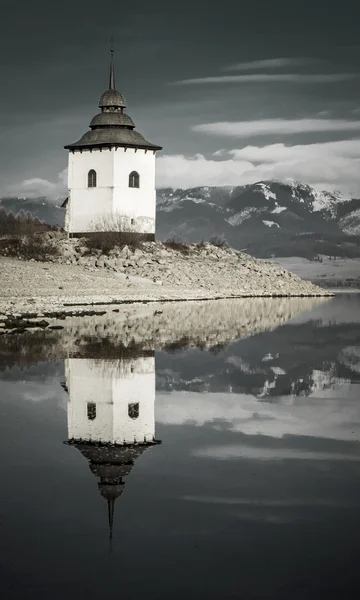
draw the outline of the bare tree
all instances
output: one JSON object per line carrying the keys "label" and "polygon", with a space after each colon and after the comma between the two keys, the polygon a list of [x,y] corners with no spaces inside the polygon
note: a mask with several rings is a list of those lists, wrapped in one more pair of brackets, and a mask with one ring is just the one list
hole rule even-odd
{"label": "bare tree", "polygon": [[136,248],[140,247],[145,239],[145,235],[136,231],[134,226],[131,223],[131,218],[122,215],[117,213],[113,215],[104,215],[92,224],[91,232],[86,235],[86,245],[89,250],[100,250],[105,254],[117,247],[121,248],[125,246]]}

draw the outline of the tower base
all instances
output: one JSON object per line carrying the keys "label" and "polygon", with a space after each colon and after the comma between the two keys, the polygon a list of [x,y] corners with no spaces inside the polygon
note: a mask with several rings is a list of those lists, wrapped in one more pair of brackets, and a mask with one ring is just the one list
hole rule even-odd
{"label": "tower base", "polygon": [[[109,233],[119,233],[117,232],[97,232],[92,231],[88,232],[66,232],[69,238],[87,238],[96,237],[97,239],[103,234],[105,237]],[[128,232],[123,232],[125,235],[130,234],[133,239],[139,238],[139,240],[144,242],[155,241],[155,233],[143,233],[130,231]]]}

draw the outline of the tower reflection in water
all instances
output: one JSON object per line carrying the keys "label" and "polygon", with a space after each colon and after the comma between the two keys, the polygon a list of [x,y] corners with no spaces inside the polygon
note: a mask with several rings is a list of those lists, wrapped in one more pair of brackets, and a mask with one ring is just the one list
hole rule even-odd
{"label": "tower reflection in water", "polygon": [[70,358],[65,361],[66,384],[64,386],[68,393],[67,419],[68,425],[68,443],[76,447],[89,462],[90,470],[98,479],[98,485],[101,495],[107,500],[110,537],[112,537],[115,501],[123,492],[125,484],[122,478],[129,475],[137,458],[149,447],[160,442],[155,439],[155,357],[153,350],[139,357],[123,360],[83,358]]}

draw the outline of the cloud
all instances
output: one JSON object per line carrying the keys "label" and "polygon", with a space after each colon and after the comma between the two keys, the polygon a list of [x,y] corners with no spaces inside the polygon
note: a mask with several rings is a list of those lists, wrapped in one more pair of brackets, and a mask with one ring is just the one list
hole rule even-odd
{"label": "cloud", "polygon": [[300,159],[304,160],[308,158],[313,159],[320,153],[325,157],[348,158],[360,158],[360,139],[354,140],[341,140],[341,141],[288,146],[282,143],[268,145],[263,147],[253,146],[247,146],[243,148],[230,150],[227,153],[237,159],[252,162],[278,163],[280,161],[292,161]]}
{"label": "cloud", "polygon": [[250,70],[281,68],[289,66],[299,66],[308,64],[314,62],[308,58],[275,58],[271,59],[267,59],[248,62],[242,62],[227,66],[224,70],[233,71]]}
{"label": "cloud", "polygon": [[277,73],[275,74],[257,74],[235,75],[228,75],[207,77],[179,80],[171,83],[174,85],[186,85],[209,84],[218,83],[222,84],[229,83],[288,83],[310,84],[323,83],[335,83],[354,79],[360,76],[355,73],[340,73],[298,74],[294,73],[286,74]]}
{"label": "cloud", "polygon": [[259,135],[272,135],[276,134],[283,135],[316,132],[355,131],[360,131],[360,121],[356,120],[336,119],[297,119],[289,120],[278,118],[280,119],[266,119],[253,121],[223,122],[206,123],[193,126],[192,130],[198,132],[220,136],[239,137],[253,137]]}
{"label": "cloud", "polygon": [[[157,394],[156,421],[170,425],[181,425],[187,423],[199,426],[224,422],[229,430],[248,436],[263,436],[280,439],[289,436],[303,436],[355,442],[359,441],[360,427],[360,406],[356,397],[338,398],[324,395],[320,398],[318,393],[306,398],[300,398],[289,405],[281,399],[271,402],[259,401],[256,397],[246,394],[181,392],[159,393]],[[275,448],[255,448],[251,446],[237,445],[223,446],[209,450],[215,458],[243,456],[249,458],[262,458],[269,457],[273,459],[295,458],[294,452],[301,454],[307,450],[298,449],[294,450],[287,447]],[[307,458],[315,458],[308,453]],[[360,460],[360,451],[357,458]],[[206,451],[201,448],[201,453]],[[350,428],[349,423],[353,424]]]}
{"label": "cloud", "polygon": [[13,401],[38,402],[53,402],[58,406],[65,410],[67,407],[67,399],[66,395],[60,387],[58,381],[55,379],[46,377],[41,381],[37,380],[33,381],[28,379],[18,380],[14,381],[0,380],[1,386],[4,396]]}
{"label": "cloud", "polygon": [[159,156],[157,162],[156,183],[158,188],[169,187],[178,187],[180,188],[193,187],[204,185],[214,186],[229,185],[239,185],[242,173],[252,169],[253,165],[249,162],[234,160],[231,156],[226,160],[218,161],[206,158],[201,154],[197,154],[192,157],[186,157],[183,155],[169,155]]}
{"label": "cloud", "polygon": [[277,179],[282,180],[290,178],[307,183],[321,190],[340,190],[346,194],[360,195],[360,139],[300,145],[271,144],[264,146],[248,146],[244,148],[218,151],[209,159],[200,153],[191,158],[183,155],[169,155],[159,156],[157,160],[157,187],[177,187],[181,188],[202,186],[245,185],[268,179]]}
{"label": "cloud", "polygon": [[[156,160],[156,185],[158,189],[168,187],[182,188],[203,186],[244,185],[267,179],[295,179],[314,186],[319,189],[340,190],[347,194],[360,194],[360,139],[300,145],[271,144],[264,146],[249,145],[243,148],[220,149],[208,157],[199,153],[192,156],[186,156],[182,154],[168,155],[159,155]],[[63,169],[54,181],[41,178],[30,178],[2,189],[2,195],[34,198],[43,196],[53,201],[67,196],[67,169]]]}
{"label": "cloud", "polygon": [[26,179],[7,187],[4,191],[4,195],[31,198],[45,197],[51,200],[55,200],[64,197],[67,193],[67,168],[59,173],[56,181],[51,181],[46,179],[34,177],[30,179]]}

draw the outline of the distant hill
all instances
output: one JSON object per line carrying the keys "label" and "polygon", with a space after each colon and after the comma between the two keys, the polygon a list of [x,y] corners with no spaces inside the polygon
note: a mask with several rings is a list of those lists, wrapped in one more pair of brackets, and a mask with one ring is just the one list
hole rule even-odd
{"label": "distant hill", "polygon": [[299,255],[310,258],[318,254],[327,254],[341,256],[360,256],[360,199],[350,199],[338,193],[320,192],[309,186],[298,182],[263,181],[258,183],[237,187],[205,187],[186,189],[167,189],[157,190],[157,234],[160,239],[174,235],[189,241],[196,241],[209,238],[214,235],[226,238],[231,245],[238,249],[245,249],[251,254],[262,257]]}
{"label": "distant hill", "polygon": [[[360,257],[360,199],[346,197],[339,193],[320,192],[305,184],[288,180],[283,182],[272,180],[238,187],[201,187],[185,189],[161,189],[157,191],[157,238],[162,240],[175,236],[191,242],[209,239],[214,236],[224,237],[235,249],[242,249],[258,257],[287,256],[301,256],[309,258],[323,254],[337,256]],[[52,204],[45,198],[30,199],[2,198],[0,205],[16,214],[21,209],[53,225],[64,225],[65,210],[61,208],[62,200]]]}

